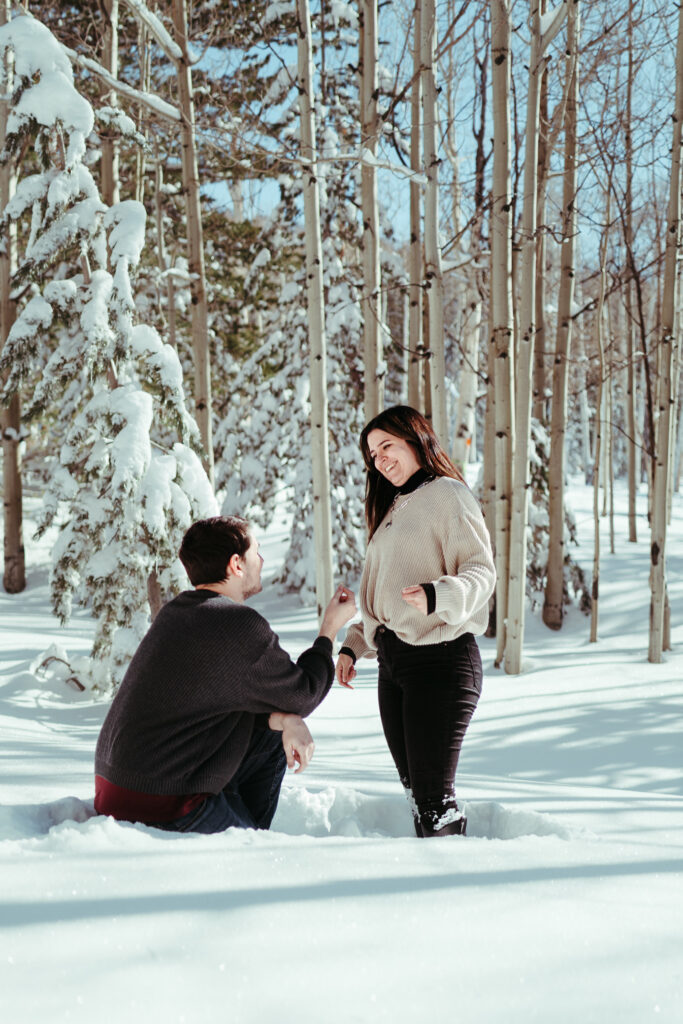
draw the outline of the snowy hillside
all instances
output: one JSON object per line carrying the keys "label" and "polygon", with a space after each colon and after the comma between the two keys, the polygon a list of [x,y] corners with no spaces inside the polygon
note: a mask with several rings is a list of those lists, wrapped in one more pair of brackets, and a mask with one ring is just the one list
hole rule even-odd
{"label": "snowy hillside", "polygon": [[[676,495],[669,558],[674,649],[660,666],[647,664],[649,536],[641,514],[638,546],[627,544],[625,516],[617,516],[616,554],[602,559],[600,642],[588,644],[588,619],[573,611],[557,635],[529,617],[524,675],[514,678],[492,669],[493,642],[481,641],[485,668],[484,695],[465,743],[457,785],[469,818],[469,836],[423,842],[412,838],[411,820],[383,739],[376,707],[374,667],[363,662],[355,692],[336,687],[310,720],[318,750],[306,774],[288,777],[271,833],[230,832],[212,836],[174,835],[91,816],[93,750],[106,705],[69,689],[54,673],[41,682],[30,670],[37,655],[55,641],[74,652],[87,650],[92,623],[81,614],[63,631],[49,614],[46,548],[29,544],[29,581],[26,593],[12,597],[0,592],[0,876],[2,885],[0,979],[4,1020],[11,1024],[43,1024],[48,1021],[150,1024],[217,1022],[228,1024],[398,1022],[641,1024],[650,1020],[676,1024],[683,1017],[683,509]],[[267,587],[252,603],[267,615],[292,655],[305,648],[315,633],[314,614]],[[570,495],[582,539],[579,558],[591,571],[592,493],[575,482]],[[266,577],[277,569],[286,532],[273,529],[263,542]]]}

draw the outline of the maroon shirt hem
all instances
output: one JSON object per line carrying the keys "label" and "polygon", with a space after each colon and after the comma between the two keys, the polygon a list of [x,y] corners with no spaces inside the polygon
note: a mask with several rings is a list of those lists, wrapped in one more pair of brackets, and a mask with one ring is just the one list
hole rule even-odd
{"label": "maroon shirt hem", "polygon": [[95,796],[94,805],[96,813],[113,817],[117,820],[150,824],[165,823],[183,817],[205,800],[208,794],[178,795],[165,795],[147,794],[126,789],[110,782],[101,776],[95,775]]}

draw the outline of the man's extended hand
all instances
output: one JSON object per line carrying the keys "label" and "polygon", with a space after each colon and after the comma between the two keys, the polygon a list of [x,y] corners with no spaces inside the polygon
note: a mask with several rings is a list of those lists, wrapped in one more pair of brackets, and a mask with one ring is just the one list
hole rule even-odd
{"label": "man's extended hand", "polygon": [[324,612],[320,629],[320,636],[326,636],[334,642],[337,631],[355,616],[357,611],[354,594],[347,586],[340,585],[335,592]]}
{"label": "man's extended hand", "polygon": [[286,755],[288,768],[294,768],[298,763],[295,773],[303,771],[311,761],[315,746],[313,739],[309,730],[303,719],[299,715],[280,712],[272,712],[269,718],[269,727],[275,731],[282,731],[282,743]]}

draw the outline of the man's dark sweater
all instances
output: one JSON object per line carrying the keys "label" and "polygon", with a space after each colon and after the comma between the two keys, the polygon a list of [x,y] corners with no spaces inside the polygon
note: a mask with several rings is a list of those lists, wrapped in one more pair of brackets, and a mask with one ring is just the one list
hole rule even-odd
{"label": "man's dark sweater", "polygon": [[185,591],[162,608],[135,654],[109,710],[98,739],[95,761],[95,774],[118,786],[142,793],[164,795],[207,793],[219,793],[228,783],[244,758],[255,724],[267,727],[266,715],[275,710],[307,716],[326,696],[334,677],[331,640],[319,636],[294,664],[265,620],[258,612],[210,590]]}

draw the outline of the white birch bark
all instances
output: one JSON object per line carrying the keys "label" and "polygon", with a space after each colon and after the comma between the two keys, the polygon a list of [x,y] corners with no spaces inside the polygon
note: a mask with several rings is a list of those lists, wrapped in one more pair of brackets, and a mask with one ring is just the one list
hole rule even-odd
{"label": "white birch bark", "polygon": [[[140,82],[145,92],[149,93],[151,82],[151,61],[152,55],[148,30],[141,21],[138,25],[138,62]],[[137,146],[135,157],[135,199],[144,204],[145,197],[146,151],[143,147]],[[136,123],[138,131],[149,139],[149,122],[142,107],[138,107],[136,114]]]}
{"label": "white birch bark", "polygon": [[512,379],[514,344],[514,327],[512,297],[510,145],[510,0],[491,0],[491,36],[493,115],[493,190],[491,212],[491,269],[492,345],[494,350],[495,432],[495,556],[497,574],[496,609],[497,666],[502,662],[506,641],[506,622],[508,597],[511,485],[514,416]]}
{"label": "white birch bark", "polygon": [[596,313],[596,343],[599,359],[599,373],[596,404],[593,480],[594,555],[593,564],[593,575],[591,593],[591,613],[590,642],[597,642],[598,636],[599,614],[600,541],[600,521],[599,506],[600,470],[602,454],[603,402],[603,390],[605,378],[604,337],[604,310],[606,287],[606,255],[609,218],[609,190],[607,200],[606,226],[601,240],[600,253],[600,288],[598,306]]}
{"label": "white birch bark", "polygon": [[[640,462],[636,435],[637,431],[636,400],[636,331],[633,295],[633,281],[629,278],[626,288],[625,302],[627,321],[625,338],[626,342],[626,404],[628,483],[628,542],[637,543],[636,498],[640,473]],[[628,62],[626,104],[625,159],[625,179],[624,212],[627,258],[631,274],[634,242],[632,177],[633,173],[633,129],[632,98],[634,67],[633,32],[633,3],[629,3],[628,16]]]}
{"label": "white birch bark", "polygon": [[410,354],[410,287],[408,287],[405,292],[403,298],[402,344],[401,365],[402,374],[401,383],[400,398],[401,404],[409,404],[408,384],[409,378]]}
{"label": "white birch bark", "polygon": [[208,305],[206,287],[200,193],[195,136],[195,119],[192,82],[187,42],[187,13],[186,0],[173,0],[173,21],[179,55],[176,63],[179,105],[181,116],[182,175],[186,209],[188,245],[188,268],[190,276],[192,345],[194,368],[194,411],[204,450],[204,468],[213,483],[213,456],[210,360],[208,326]]}
{"label": "white birch bark", "polygon": [[676,352],[679,342],[675,332],[677,261],[680,257],[681,243],[681,152],[683,124],[683,4],[679,9],[676,67],[676,87],[669,204],[667,219],[664,284],[662,302],[660,351],[661,355],[658,406],[659,411],[653,489],[651,540],[651,567],[650,576],[651,598],[648,661],[660,663],[665,644],[666,562],[668,477],[671,464],[669,455],[672,442],[674,418],[674,370],[677,364]]}
{"label": "white birch bark", "polygon": [[683,410],[682,406],[683,398],[683,380],[680,379],[683,375],[683,370],[679,371],[678,398],[677,426],[676,433],[675,456],[674,490],[677,494],[680,490],[681,480],[681,471],[683,464]]}
{"label": "white birch bark", "polygon": [[[547,136],[548,100],[548,71],[545,65],[541,75],[540,96],[537,184],[537,222],[543,229],[537,232],[536,245],[536,266],[537,267],[535,325],[533,415],[539,422],[545,424],[547,420],[546,409],[546,324],[545,305],[546,288],[545,275],[546,249],[546,233],[544,228],[546,221],[546,199],[548,168],[548,140]],[[545,0],[540,5],[542,14],[545,7]]]}
{"label": "white birch bark", "polygon": [[361,151],[361,204],[363,225],[362,244],[364,286],[361,307],[363,323],[364,373],[364,409],[366,422],[378,414],[383,406],[384,381],[379,369],[383,359],[383,344],[380,300],[381,287],[380,238],[376,161],[379,125],[377,103],[378,81],[377,77],[378,55],[377,0],[361,0],[360,47]]}
{"label": "white birch bark", "polygon": [[[483,479],[482,502],[482,509],[494,552],[496,540],[496,469],[495,404],[494,376],[495,364],[495,352],[493,344],[487,345],[487,387],[484,426],[482,475]],[[489,604],[489,623],[486,635],[495,635],[498,603],[497,596],[495,592]],[[489,338],[493,338],[493,313],[489,302],[489,313],[488,328]]]}
{"label": "white birch bark", "polygon": [[[422,278],[423,274],[421,212],[421,189],[418,183],[411,179],[410,186],[410,233],[409,266],[410,322],[409,328],[410,342],[410,355],[408,367],[408,404],[422,412],[424,407],[423,352],[423,299]],[[416,0],[414,13],[413,68],[414,79],[411,94],[411,134],[410,139],[411,169],[416,175],[422,172],[421,120],[422,98],[422,77],[420,73],[421,45],[422,0]]]}
{"label": "white birch bark", "polygon": [[443,279],[439,238],[439,163],[437,133],[438,122],[435,49],[436,45],[436,0],[422,0],[422,17],[421,59],[423,83],[423,118],[424,164],[426,178],[424,222],[425,283],[429,316],[429,351],[430,401],[432,425],[444,446],[448,445],[444,324],[443,313]]}
{"label": "white birch bark", "polygon": [[323,285],[323,267],[314,107],[313,102],[313,69],[310,12],[308,0],[296,0],[298,72],[297,81],[300,107],[303,190],[306,250],[306,273],[310,353],[311,429],[314,514],[314,542],[316,565],[316,598],[319,618],[332,595],[334,587],[333,574],[328,427],[326,354]]}
{"label": "white birch bark", "polygon": [[[678,418],[681,356],[681,345],[679,340],[674,349],[672,367],[671,416],[672,414],[670,456],[670,461],[667,498],[667,524],[671,526],[671,521],[676,472],[676,439],[678,432]],[[677,302],[675,321],[675,339],[680,339],[681,311],[681,278],[680,265],[677,265],[677,282],[676,286]],[[665,649],[670,649],[665,644]]]}
{"label": "white birch bark", "polygon": [[174,275],[169,272],[171,268],[167,252],[163,219],[162,192],[164,183],[162,162],[157,150],[155,160],[155,187],[154,194],[157,258],[157,262],[164,284],[166,296],[166,339],[172,347],[177,348],[175,293]]}
{"label": "white birch bark", "polygon": [[479,298],[473,298],[469,308],[464,311],[462,333],[462,364],[458,384],[458,395],[453,446],[453,461],[461,470],[475,456],[473,451],[476,409],[478,351],[482,317],[482,304]]}
{"label": "white birch bark", "polygon": [[567,73],[569,80],[565,117],[565,152],[564,165],[561,262],[561,276],[558,306],[558,319],[552,389],[551,437],[549,477],[549,545],[547,578],[542,616],[544,622],[549,628],[558,629],[562,627],[565,552],[564,533],[564,488],[568,369],[573,323],[572,319],[575,273],[575,242],[577,230],[576,194],[577,190],[577,125],[579,60],[578,53],[580,17],[578,0],[569,4],[567,28]]}
{"label": "white birch bark", "polygon": [[535,1],[531,6],[530,24],[531,34],[524,170],[524,189],[521,240],[522,254],[520,324],[515,380],[515,416],[514,451],[512,471],[512,500],[510,522],[510,548],[507,617],[507,637],[505,647],[505,671],[511,674],[521,673],[525,616],[529,472],[529,455],[534,363],[533,359],[536,305],[535,293],[537,272],[537,179],[539,134],[540,82],[545,49],[563,23],[565,8],[561,6],[551,26],[542,34],[539,4]]}
{"label": "white birch bark", "polygon": [[[25,589],[25,554],[23,540],[23,495],[20,447],[21,425],[21,403],[19,395],[15,395],[6,408],[0,408],[0,434],[2,441],[4,548],[3,586],[8,593],[19,593]],[[3,347],[16,317],[16,307],[11,298],[11,280],[16,261],[16,225],[10,220],[5,228],[4,244],[0,248],[0,352]],[[12,93],[13,60],[9,52],[0,68],[0,151],[4,148],[8,113],[7,97]],[[15,190],[15,174],[12,160],[0,168],[0,211],[4,211]],[[0,0],[0,24],[5,25],[11,18],[11,5],[9,0]]]}
{"label": "white birch bark", "polygon": [[587,391],[587,377],[584,369],[582,376],[582,384],[579,395],[582,451],[582,460],[584,468],[584,473],[586,484],[590,483],[592,475],[592,462],[590,430],[590,418]]}

